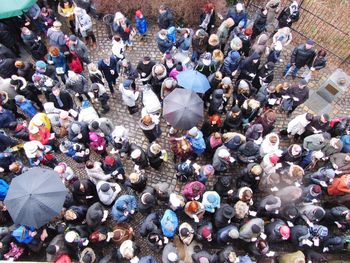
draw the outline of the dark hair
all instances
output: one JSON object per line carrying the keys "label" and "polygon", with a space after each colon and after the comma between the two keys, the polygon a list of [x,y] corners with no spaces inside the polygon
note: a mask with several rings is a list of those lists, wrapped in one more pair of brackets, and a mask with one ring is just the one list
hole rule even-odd
{"label": "dark hair", "polygon": [[94,167],[94,163],[90,160],[89,159],[86,163],[86,167],[89,169],[93,168]]}
{"label": "dark hair", "polygon": [[55,255],[56,253],[56,249],[55,245],[50,245],[46,248],[46,252],[51,255]]}
{"label": "dark hair", "polygon": [[327,53],[325,50],[321,49],[320,51],[319,49],[317,56],[320,57],[326,57]]}
{"label": "dark hair", "polygon": [[73,3],[73,1],[71,0],[60,0],[60,4],[59,2],[61,8],[64,8],[64,4],[67,3],[69,3],[69,7],[72,7]]}

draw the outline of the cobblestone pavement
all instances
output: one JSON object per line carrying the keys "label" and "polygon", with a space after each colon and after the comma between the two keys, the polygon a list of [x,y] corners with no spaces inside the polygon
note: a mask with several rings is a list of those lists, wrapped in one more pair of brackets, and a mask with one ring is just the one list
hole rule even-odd
{"label": "cobblestone pavement", "polygon": [[[138,126],[137,122],[140,117],[140,112],[130,116],[125,105],[123,105],[120,93],[117,91],[115,95],[111,97],[109,102],[111,109],[105,116],[111,119],[115,125],[124,125],[129,131],[130,141],[139,145],[146,149],[148,145],[148,141],[144,136],[142,131]],[[169,128],[163,120],[161,121],[162,135],[158,142],[167,150],[170,155],[169,161],[163,164],[162,168],[158,171],[151,168],[146,170],[150,185],[161,181],[165,181],[170,183],[174,186],[176,191],[180,190],[182,185],[177,183],[175,175],[174,164],[172,161],[172,156],[168,143],[168,132]],[[153,26],[149,31],[146,44],[137,43],[132,51],[126,51],[126,57],[136,66],[139,60],[146,55],[150,56],[153,60],[160,60],[161,56],[155,41],[155,36],[157,28]],[[91,60],[96,63],[99,59],[111,56],[111,41],[109,40],[105,25],[100,22],[94,24],[94,30],[98,40],[98,48],[91,51]],[[334,102],[334,114],[348,115],[349,111],[350,93],[349,90],[339,101]],[[151,251],[147,245],[145,240],[137,235],[136,240],[141,248],[140,256],[153,255],[157,257],[157,262],[161,262],[160,255]],[[79,168],[71,159],[60,154],[58,158],[63,161],[66,161],[80,177],[86,177],[85,172],[83,168]],[[321,72],[318,78],[310,83],[310,88],[315,88],[326,79],[330,72],[326,69]],[[285,115],[279,114],[275,130],[278,130],[286,126],[288,120]],[[283,67],[286,63],[284,62],[277,65],[274,83],[278,83],[282,81],[281,77]],[[133,163],[129,160],[123,160],[127,175],[133,170]],[[133,227],[137,229],[143,218],[139,213],[131,223]],[[283,56],[284,61],[289,61],[290,54],[293,47],[284,51]],[[293,116],[309,110],[304,107],[299,107],[293,114]],[[211,160],[205,160],[201,158],[197,161],[201,164],[211,163]],[[213,180],[210,180],[209,185],[213,185]],[[93,158],[98,160],[98,156],[94,155]],[[230,173],[234,176],[235,172],[233,171]]]}

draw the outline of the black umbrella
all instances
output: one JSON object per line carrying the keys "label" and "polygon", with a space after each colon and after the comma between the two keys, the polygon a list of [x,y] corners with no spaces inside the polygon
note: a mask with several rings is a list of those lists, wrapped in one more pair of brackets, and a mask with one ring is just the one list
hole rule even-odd
{"label": "black umbrella", "polygon": [[170,94],[165,97],[163,104],[163,116],[167,122],[168,122],[175,128],[181,129],[188,130],[197,125],[203,118],[203,102],[201,98],[197,94],[190,90],[175,88]]}
{"label": "black umbrella", "polygon": [[10,185],[9,190],[5,199],[4,202],[14,223],[28,226],[38,228],[42,226],[60,214],[67,193],[67,189],[63,184],[58,174],[52,170],[43,168],[36,167],[13,179]]}

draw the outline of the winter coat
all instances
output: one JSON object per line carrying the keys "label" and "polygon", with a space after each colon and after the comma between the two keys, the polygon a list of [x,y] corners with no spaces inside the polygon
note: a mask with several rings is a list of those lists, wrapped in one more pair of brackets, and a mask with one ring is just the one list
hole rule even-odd
{"label": "winter coat", "polygon": [[62,68],[64,73],[67,73],[68,69],[68,67],[66,59],[63,53],[61,51],[58,56],[52,56],[49,52],[48,57],[48,61],[52,61],[54,66],[55,66],[56,72],[58,68]]}
{"label": "winter coat", "polygon": [[345,174],[340,177],[335,178],[330,186],[328,186],[327,191],[329,195],[333,196],[337,196],[344,195],[348,193],[350,193],[350,176],[349,174]]}
{"label": "winter coat", "polygon": [[[241,227],[239,230],[239,238],[247,242],[250,242],[252,238],[257,238],[260,234],[264,232],[264,221],[260,218],[254,218],[250,220],[243,225]],[[260,229],[260,231],[259,233],[255,233],[252,231],[252,227],[253,225],[257,225]]]}
{"label": "winter coat", "polygon": [[173,17],[170,11],[171,10],[165,10],[167,11],[159,15],[157,21],[160,29],[167,29],[172,26],[174,25]]}
{"label": "winter coat", "polygon": [[217,180],[217,181],[214,186],[214,190],[220,194],[220,196],[226,197],[229,194],[227,193],[230,189],[231,191],[232,180],[231,176],[220,176]]}
{"label": "winter coat", "polygon": [[[68,130],[68,139],[73,142],[77,142],[86,143],[89,141],[88,126],[86,123],[75,121],[73,121],[70,126]],[[76,134],[72,131],[71,127],[74,123],[75,124],[79,126],[81,131],[79,132],[82,134],[82,138],[77,138],[78,134]]]}
{"label": "winter coat", "polygon": [[[269,133],[271,134],[266,135],[260,147],[260,153],[261,157],[263,157],[267,154],[274,153],[279,150],[279,139],[278,135],[274,133]],[[277,138],[277,142],[274,144],[273,145],[270,141],[270,137],[272,136],[276,136]]]}
{"label": "winter coat", "polygon": [[17,102],[16,100],[16,105],[27,115],[31,118],[35,115],[37,114],[37,110],[34,106],[32,102],[30,100],[26,100],[23,102]]}
{"label": "winter coat", "polygon": [[296,64],[294,65],[298,68],[301,68],[305,66],[311,67],[313,61],[316,54],[315,50],[313,48],[307,49],[305,48],[305,44],[301,44],[295,48],[294,49],[291,56],[291,64]]}
{"label": "winter coat", "polygon": [[135,81],[138,77],[138,72],[136,68],[132,65],[130,61],[128,61],[127,66],[127,67],[122,66],[123,62],[123,60],[119,60],[117,63],[117,72],[125,78],[129,80]]}
{"label": "winter coat", "polygon": [[[205,185],[197,181],[193,181],[193,182],[188,183],[185,185],[182,193],[184,197],[188,200],[194,200],[198,197],[200,197],[204,194],[205,190]],[[199,187],[199,191],[198,192],[194,192],[193,188],[195,187],[193,186]]]}
{"label": "winter coat", "polygon": [[[144,191],[140,194],[138,202],[138,211],[142,213],[143,214],[150,214],[152,209],[153,208],[157,205],[157,201],[155,197],[156,196],[156,192],[154,188],[149,186],[147,187],[146,187]],[[142,198],[144,195],[148,195],[149,194],[153,197],[154,197],[153,201],[150,203],[145,204],[142,202]]]}
{"label": "winter coat", "polygon": [[256,53],[260,55],[260,56],[263,55],[266,49],[268,41],[269,38],[267,34],[263,33],[258,37],[256,42],[255,43],[252,47],[250,51],[250,54]]}
{"label": "winter coat", "polygon": [[[112,208],[112,212],[111,212],[113,219],[117,221],[117,222],[121,222],[129,220],[132,216],[131,211],[133,210],[135,213],[137,210],[137,201],[134,195],[122,195],[117,199]],[[127,216],[123,213],[128,212]]]}
{"label": "winter coat", "polygon": [[302,251],[298,250],[298,251],[291,253],[287,253],[279,256],[279,262],[282,263],[300,262],[304,261],[304,263],[306,259],[304,253]]}
{"label": "winter coat", "polygon": [[90,169],[86,168],[85,169],[89,179],[90,179],[96,186],[98,182],[102,180],[105,181],[106,181],[112,178],[112,176],[108,174],[109,175],[106,175],[101,167],[101,163],[99,162],[94,162],[94,167]]}
{"label": "winter coat", "polygon": [[246,11],[244,10],[240,11],[242,12],[237,12],[235,7],[233,7],[229,9],[227,16],[228,19],[229,17],[233,19],[235,23],[233,24],[238,25],[241,21],[245,22],[243,24],[243,27],[245,27],[248,19],[248,15]]}
{"label": "winter coat", "polygon": [[9,78],[13,75],[16,75],[17,71],[17,69],[15,66],[15,60],[10,58],[0,58],[0,77],[4,79]]}
{"label": "winter coat", "polygon": [[240,64],[240,56],[238,52],[233,50],[231,51],[230,51],[228,55],[224,60],[223,66],[221,70],[224,75],[227,76],[231,76],[234,71],[237,70]]}
{"label": "winter coat", "polygon": [[309,232],[309,227],[304,225],[295,225],[295,226],[291,228],[291,231],[290,240],[295,246],[299,247],[303,246],[302,241],[311,237],[310,230]]}
{"label": "winter coat", "polygon": [[88,208],[86,215],[86,221],[88,226],[93,229],[97,229],[95,228],[100,225],[104,215],[104,207],[98,201]]}
{"label": "winter coat", "polygon": [[[217,228],[221,228],[226,226],[229,225],[234,215],[234,208],[228,204],[223,204],[216,210],[214,220],[216,229]],[[231,213],[232,214],[227,214],[227,211]]]}
{"label": "winter coat", "polygon": [[137,192],[141,192],[145,189],[147,181],[147,177],[141,174],[137,182],[132,182],[129,180],[125,182],[125,186],[132,188],[133,190]]}
{"label": "winter coat", "polygon": [[58,234],[52,239],[48,245],[49,246],[51,245],[58,246],[58,251],[53,255],[46,253],[46,261],[51,262],[55,261],[61,256],[65,254],[68,254],[68,251],[65,242],[64,235],[62,234]]}
{"label": "winter coat", "polygon": [[77,39],[77,43],[75,44],[70,44],[69,47],[70,52],[75,53],[80,58],[82,62],[89,64],[90,63],[89,56],[89,51],[86,45],[79,39]]}
{"label": "winter coat", "polygon": [[320,150],[326,145],[327,141],[328,140],[325,140],[322,134],[316,134],[308,136],[303,140],[303,148],[310,151],[316,151]]}
{"label": "winter coat", "polygon": [[124,29],[121,23],[115,22],[113,22],[112,27],[112,29],[115,34],[119,34],[122,39],[124,42],[129,40],[131,31],[133,30],[132,27],[130,20],[126,18],[124,18],[125,27]]}
{"label": "winter coat", "polygon": [[306,126],[311,122],[306,119],[306,115],[307,113],[300,115],[298,115],[294,118],[288,123],[287,132],[292,135],[296,135],[296,134],[300,135],[304,133]]}
{"label": "winter coat", "polygon": [[324,247],[329,249],[330,252],[341,252],[345,251],[344,247],[346,246],[344,245],[349,243],[349,241],[350,241],[348,236],[336,236],[331,238],[330,238],[324,242]]}
{"label": "winter coat", "polygon": [[349,153],[350,151],[350,135],[342,135],[344,136],[340,136],[342,137],[340,138],[343,144],[342,151],[342,152],[347,153]]}
{"label": "winter coat", "polygon": [[337,148],[336,148],[332,145],[331,145],[330,141],[327,141],[323,148],[321,150],[324,154],[326,156],[330,156],[334,154],[338,153],[342,150],[343,146],[343,144],[341,140],[335,139],[337,140],[336,142]]}
{"label": "winter coat", "polygon": [[[98,195],[99,199],[103,204],[108,206],[112,204],[120,192],[121,191],[121,187],[116,183],[110,183],[106,181],[101,180],[96,184],[96,188]],[[102,191],[100,187],[104,184],[108,184],[110,185],[110,189],[106,192]]]}
{"label": "winter coat", "polygon": [[177,233],[177,229],[179,225],[179,222],[177,216],[173,210],[167,209],[164,213],[164,214],[160,222],[162,231],[165,237],[172,238]]}
{"label": "winter coat", "polygon": [[162,254],[162,263],[173,263],[173,260],[172,262],[168,260],[168,256],[170,253],[174,253],[178,256],[179,256],[179,252],[177,248],[174,244],[174,243],[171,242],[167,244],[164,248]]}
{"label": "winter coat", "polygon": [[[318,222],[323,218],[325,214],[325,210],[320,206],[312,205],[314,204],[307,204],[309,205],[305,205],[299,208],[298,209],[300,216],[303,217],[304,220],[307,220],[306,219],[312,222]],[[316,214],[315,213],[318,209],[320,212]]]}
{"label": "winter coat", "polygon": [[213,255],[208,252],[204,250],[202,250],[202,251],[192,254],[192,258],[194,263],[198,263],[202,262],[202,258],[206,258],[208,261],[206,262],[212,263],[216,263],[218,258],[219,257],[215,254],[213,254]]}
{"label": "winter coat", "polygon": [[231,164],[230,160],[224,159],[225,158],[220,158],[219,155],[220,150],[224,149],[228,150],[229,149],[225,146],[223,145],[216,149],[216,150],[214,154],[213,159],[212,165],[214,168],[216,172],[225,172],[229,169]]}
{"label": "winter coat", "polygon": [[147,125],[143,122],[143,118],[142,117],[139,121],[139,125],[148,141],[151,143],[156,140],[156,139],[160,137],[161,133],[161,131],[159,125],[152,121],[153,122],[149,125]]}
{"label": "winter coat", "polygon": [[115,80],[118,76],[117,71],[117,63],[118,61],[116,56],[111,56],[109,59],[109,64],[106,64],[104,60],[102,59],[98,61],[98,68],[103,74],[103,75],[107,81],[108,82],[113,82],[113,84]]}
{"label": "winter coat", "polygon": [[334,168],[337,168],[334,170],[338,170],[343,172],[348,171],[350,170],[350,161],[346,161],[345,158],[348,155],[345,153],[337,153],[332,155],[331,155],[329,160]]}
{"label": "winter coat", "polygon": [[206,32],[204,36],[200,36],[196,33],[198,33],[198,30],[194,35],[192,39],[192,49],[198,53],[198,54],[202,54],[206,51],[208,43],[208,40],[209,38],[207,33]]}
{"label": "winter coat", "polygon": [[140,231],[139,229],[140,234],[142,237],[146,237],[149,233],[156,232],[160,232],[158,231],[160,228],[160,219],[157,213],[155,212],[148,214],[146,218],[145,218],[140,226]]}
{"label": "winter coat", "polygon": [[223,104],[223,90],[221,89],[217,89],[213,91],[212,96],[210,103],[209,110],[209,114],[212,115],[216,113],[218,113],[222,110]]}
{"label": "winter coat", "polygon": [[119,91],[121,92],[123,101],[124,104],[129,107],[135,107],[136,105],[136,100],[137,98],[135,92],[129,88],[128,89],[124,87],[125,86],[121,83],[119,87]]}
{"label": "winter coat", "polygon": [[158,47],[161,53],[163,53],[163,54],[167,52],[167,51],[171,51],[172,48],[174,44],[170,40],[166,38],[165,39],[159,35],[161,34],[159,33],[157,33],[157,35],[156,39]]}
{"label": "winter coat", "polygon": [[[203,206],[204,204],[205,211],[209,212],[210,213],[214,213],[216,209],[220,207],[220,200],[221,200],[220,196],[217,192],[213,191],[207,191],[203,194],[202,201]],[[210,195],[210,200],[208,200],[208,196]]]}
{"label": "winter coat", "polygon": [[[231,224],[229,225],[224,227],[220,229],[219,228],[216,235],[217,239],[217,242],[221,245],[225,245],[230,243],[239,237],[239,232],[237,226]],[[232,238],[229,234],[229,232],[233,232],[236,233],[237,238]]]}
{"label": "winter coat", "polygon": [[[250,81],[254,78],[258,71],[260,63],[260,56],[258,53],[254,52],[247,58],[242,61],[241,62],[239,67],[240,71],[240,76],[239,74],[238,79],[244,79]],[[253,63],[253,60],[258,60],[258,62],[257,63]],[[254,77],[250,76],[250,74],[254,74]]]}
{"label": "winter coat", "polygon": [[193,152],[198,155],[199,155],[203,154],[206,148],[205,142],[203,137],[203,133],[200,131],[198,131],[197,137],[187,136],[186,137],[189,141],[192,147]]}
{"label": "winter coat", "polygon": [[143,35],[147,32],[148,28],[148,23],[145,17],[143,16],[142,18],[135,16],[136,23],[136,27],[138,31],[141,35]]}
{"label": "winter coat", "polygon": [[255,36],[257,36],[262,32],[264,31],[267,23],[267,15],[263,14],[263,12],[260,12],[255,20],[252,28]]}
{"label": "winter coat", "polygon": [[58,31],[52,28],[49,28],[47,32],[47,36],[49,41],[50,46],[55,46],[59,47],[61,51],[64,51],[66,48],[66,42],[64,34],[61,30]]}
{"label": "winter coat", "polygon": [[325,168],[327,167],[322,167],[317,171],[311,174],[310,175],[310,179],[312,183],[321,185],[321,181],[323,181],[327,184],[329,185],[333,180],[335,176],[335,173],[333,169]]}
{"label": "winter coat", "polygon": [[305,88],[300,89],[298,85],[297,86],[293,86],[288,89],[287,92],[287,96],[288,94],[291,98],[295,97],[299,99],[298,101],[293,101],[293,107],[296,107],[304,103],[309,97],[309,88],[307,87],[303,87]]}
{"label": "winter coat", "polygon": [[[280,28],[287,27],[291,28],[291,27],[293,23],[298,21],[299,19],[299,14],[300,16],[298,5],[295,0],[291,5],[284,8],[277,18],[278,22],[279,22],[278,27]],[[294,9],[291,7],[295,7]],[[287,20],[289,19],[290,21]]]}
{"label": "winter coat", "polygon": [[83,94],[88,92],[88,82],[86,78],[81,75],[77,75],[77,79],[76,80],[74,79],[68,78],[66,82],[66,89],[70,89],[75,93]]}
{"label": "winter coat", "polygon": [[285,222],[280,219],[275,219],[275,221],[265,225],[265,233],[267,236],[267,240],[270,242],[279,242],[283,241],[282,236],[280,233],[280,228],[283,226],[287,225]]}
{"label": "winter coat", "polygon": [[[77,188],[74,184],[73,186],[73,190],[72,191],[74,200],[79,203],[84,204],[92,204],[98,201],[96,189],[95,184],[89,180],[85,179],[79,181],[80,184],[78,184],[77,183]],[[85,191],[84,192],[80,191],[80,189],[79,187],[81,183],[82,185],[83,183]],[[92,196],[93,198],[90,197]]]}
{"label": "winter coat", "polygon": [[141,156],[137,159],[132,159],[132,161],[136,164],[134,165],[138,165],[140,169],[144,169],[148,167],[148,161],[147,156],[144,150],[139,146],[134,143],[131,143],[129,149],[129,154],[131,154],[134,150],[139,149],[141,152]]}
{"label": "winter coat", "polygon": [[84,37],[85,37],[89,34],[87,33],[92,31],[92,21],[90,16],[88,15],[84,9],[79,8],[79,12],[78,9],[75,9],[75,28],[76,32],[80,32],[83,38]]}
{"label": "winter coat", "polygon": [[238,150],[237,157],[240,162],[244,163],[248,163],[257,161],[260,155],[259,150],[260,149],[258,145],[252,142],[248,142],[241,145]]}
{"label": "winter coat", "polygon": [[61,90],[59,96],[63,104],[63,105],[61,108],[60,106],[57,99],[55,95],[51,93],[49,96],[49,101],[53,102],[55,107],[56,108],[61,109],[67,111],[73,108],[73,100],[69,93],[65,91]]}

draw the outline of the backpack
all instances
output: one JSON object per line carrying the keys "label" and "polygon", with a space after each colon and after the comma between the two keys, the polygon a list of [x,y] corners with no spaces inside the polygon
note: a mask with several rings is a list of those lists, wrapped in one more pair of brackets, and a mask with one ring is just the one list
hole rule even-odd
{"label": "backpack", "polygon": [[293,106],[293,99],[291,98],[286,99],[282,100],[281,107],[282,111],[288,112],[292,110]]}

